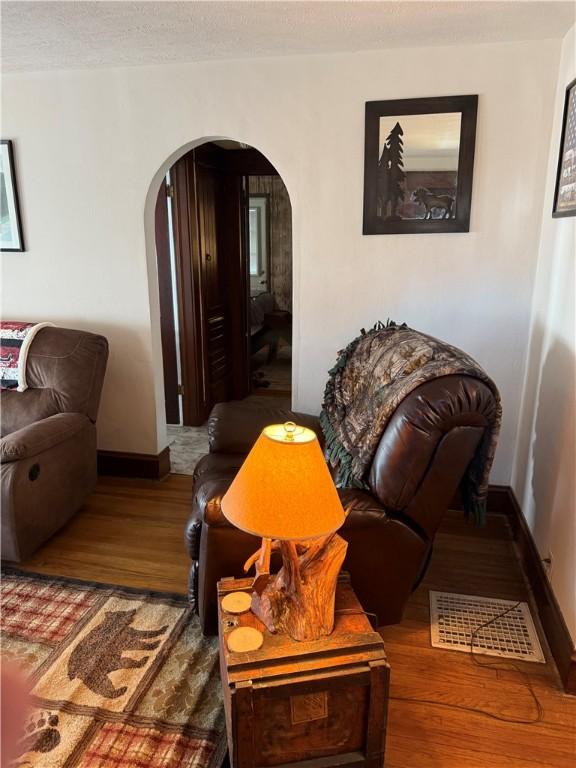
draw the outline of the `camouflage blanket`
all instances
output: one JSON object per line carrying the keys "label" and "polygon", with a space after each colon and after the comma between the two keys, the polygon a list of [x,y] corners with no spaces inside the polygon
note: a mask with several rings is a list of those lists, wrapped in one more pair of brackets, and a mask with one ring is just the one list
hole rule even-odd
{"label": "camouflage blanket", "polygon": [[329,462],[336,470],[336,482],[339,487],[367,488],[365,478],[381,437],[391,417],[402,400],[421,384],[442,376],[460,374],[472,376],[484,382],[493,392],[497,402],[493,421],[486,430],[462,484],[462,490],[465,512],[473,514],[477,522],[482,522],[485,514],[489,472],[493,461],[501,420],[500,398],[496,386],[475,360],[457,348],[403,325],[389,322],[385,325],[379,323],[369,332],[364,332],[339,353],[326,386],[320,420],[326,443],[326,454]]}

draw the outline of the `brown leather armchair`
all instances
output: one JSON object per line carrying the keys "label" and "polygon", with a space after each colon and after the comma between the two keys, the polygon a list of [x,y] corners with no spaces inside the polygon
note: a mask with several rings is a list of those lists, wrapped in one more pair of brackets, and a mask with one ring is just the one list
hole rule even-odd
{"label": "brown leather armchair", "polygon": [[[368,478],[369,492],[348,488],[339,491],[347,516],[340,534],[349,542],[344,568],[350,573],[353,586],[364,608],[378,615],[378,626],[400,622],[409,597],[424,575],[430,556],[434,536],[497,405],[494,395],[484,383],[470,376],[452,375],[438,378],[421,385],[403,400],[388,423],[373,459]],[[234,402],[218,404],[212,411],[208,424],[210,453],[201,459],[194,473],[193,509],[186,531],[186,541],[192,561],[188,594],[206,633],[216,632],[216,583],[224,576],[243,576],[242,564],[260,545],[260,541],[231,526],[222,514],[220,501],[264,425],[291,420],[314,429],[322,441],[318,418],[281,409],[256,406],[250,403]]]}
{"label": "brown leather armchair", "polygon": [[1,534],[1,555],[3,560],[20,561],[26,558],[66,522],[79,508],[96,484],[96,419],[108,353],[108,343],[104,337],[81,331],[47,326],[40,330],[30,345],[26,370],[28,388],[24,392],[1,390],[0,484],[2,511]]}

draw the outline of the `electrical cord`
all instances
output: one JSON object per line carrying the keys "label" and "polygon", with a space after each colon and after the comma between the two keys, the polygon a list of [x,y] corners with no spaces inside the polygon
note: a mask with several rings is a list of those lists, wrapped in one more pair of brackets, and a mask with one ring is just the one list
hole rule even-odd
{"label": "electrical cord", "polygon": [[522,677],[525,685],[535,705],[536,715],[531,718],[518,718],[502,716],[485,709],[431,700],[407,697],[392,696],[388,697],[394,700],[411,702],[456,709],[482,715],[498,721],[515,724],[535,724],[542,721],[544,712],[541,704],[533,688],[529,677],[518,665],[511,662],[480,662],[474,651],[474,642],[480,631],[503,617],[518,607],[523,601],[519,601],[504,611],[477,627],[471,634],[470,649],[470,655],[473,662],[481,668],[492,669],[498,671],[515,671]]}
{"label": "electrical cord", "polygon": [[[537,724],[543,720],[544,710],[534,690],[529,677],[518,665],[507,661],[497,662],[480,662],[474,651],[474,644],[477,636],[482,630],[499,620],[518,607],[523,601],[519,601],[504,611],[480,625],[472,632],[470,643],[470,655],[473,663],[481,668],[492,669],[498,672],[503,671],[514,671],[520,675],[534,703],[536,714],[531,718],[518,718],[502,716],[485,709],[428,699],[396,696],[389,696],[390,700],[401,701],[448,708],[479,714],[498,721],[515,724]],[[342,609],[337,613],[360,613],[377,618],[372,612]]]}

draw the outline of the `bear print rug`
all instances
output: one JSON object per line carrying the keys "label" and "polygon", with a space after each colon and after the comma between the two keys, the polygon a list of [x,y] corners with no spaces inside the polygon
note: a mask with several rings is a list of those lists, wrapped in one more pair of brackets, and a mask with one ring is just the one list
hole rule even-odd
{"label": "bear print rug", "polygon": [[218,665],[217,638],[203,638],[197,618],[191,615],[184,597],[28,574],[10,570],[3,572],[1,583],[1,609],[2,657],[18,663],[31,679],[33,708],[26,723],[18,760],[13,764],[19,768],[219,768],[225,755],[225,728]]}

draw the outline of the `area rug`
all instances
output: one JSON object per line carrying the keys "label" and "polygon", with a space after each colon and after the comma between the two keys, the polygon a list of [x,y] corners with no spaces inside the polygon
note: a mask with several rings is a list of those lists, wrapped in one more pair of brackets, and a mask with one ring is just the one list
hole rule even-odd
{"label": "area rug", "polygon": [[217,638],[203,638],[197,618],[191,615],[184,597],[4,570],[1,583],[2,633],[2,657],[16,660],[31,678],[34,711],[30,714],[20,756],[14,766],[41,768],[219,768],[225,753],[225,728],[219,676]]}

